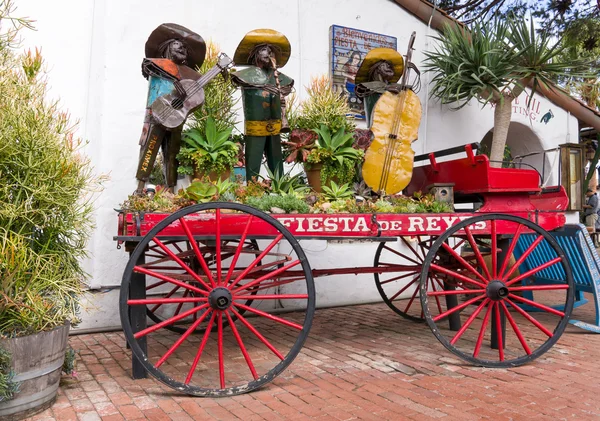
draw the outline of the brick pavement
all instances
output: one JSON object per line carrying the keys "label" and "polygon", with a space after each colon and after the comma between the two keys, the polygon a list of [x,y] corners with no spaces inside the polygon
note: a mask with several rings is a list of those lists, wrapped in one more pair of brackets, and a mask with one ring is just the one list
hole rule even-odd
{"label": "brick pavement", "polygon": [[[482,419],[505,420],[567,420],[600,418],[600,365],[595,361],[600,355],[600,337],[569,326],[558,344],[535,362],[514,369],[484,369],[463,364],[438,343],[425,325],[403,320],[382,304],[318,310],[309,338],[301,353],[287,370],[264,388],[249,394],[218,399],[183,396],[153,379],[132,380],[130,376],[131,359],[121,333],[90,334],[70,337],[71,346],[78,351],[78,379],[65,381],[52,408],[32,418],[36,421],[71,420],[89,421],[100,420],[112,421],[141,419],[158,420],[313,420],[423,420],[434,419],[471,420]],[[593,315],[593,303],[574,311],[576,318],[590,320]]]}

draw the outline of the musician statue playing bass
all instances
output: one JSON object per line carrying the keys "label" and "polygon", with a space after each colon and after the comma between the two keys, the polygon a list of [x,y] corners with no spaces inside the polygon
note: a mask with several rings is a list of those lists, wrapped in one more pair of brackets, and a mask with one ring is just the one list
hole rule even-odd
{"label": "musician statue playing bass", "polygon": [[186,88],[181,84],[182,80],[197,80],[202,76],[192,68],[201,66],[204,60],[206,51],[205,43],[201,36],[180,25],[169,23],[161,25],[152,32],[145,45],[145,58],[142,63],[142,74],[149,82],[146,110],[143,129],[139,144],[140,148],[139,161],[136,176],[138,183],[136,193],[141,193],[150,176],[159,148],[162,149],[166,183],[171,192],[176,185],[178,164],[176,156],[180,148],[182,124],[176,127],[168,128],[159,122],[153,114],[152,107],[157,99],[172,93],[182,102],[187,98]]}
{"label": "musician statue playing bass", "polygon": [[372,113],[376,103],[383,93],[387,91],[394,93],[398,93],[400,89],[398,82],[403,73],[404,67],[404,61],[402,55],[395,50],[388,48],[376,48],[369,51],[361,64],[355,78],[356,85],[355,89],[356,95],[363,99],[365,106],[365,111],[368,127],[372,126]]}
{"label": "musician statue playing bass", "polygon": [[291,52],[291,47],[287,38],[279,32],[269,29],[259,29],[248,32],[235,51],[234,62],[238,65],[247,65],[248,67],[232,74],[232,81],[242,89],[242,95],[245,120],[245,145],[246,179],[250,180],[259,176],[263,153],[267,156],[267,164],[272,173],[283,174],[283,156],[281,146],[280,133],[290,129],[285,120],[285,97],[291,92],[294,80],[285,75],[278,72],[277,67],[283,67],[287,62]]}

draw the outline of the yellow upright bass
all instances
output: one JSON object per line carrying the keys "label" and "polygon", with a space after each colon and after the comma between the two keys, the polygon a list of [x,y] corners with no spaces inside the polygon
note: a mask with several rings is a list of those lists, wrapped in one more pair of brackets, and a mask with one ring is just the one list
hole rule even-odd
{"label": "yellow upright bass", "polygon": [[386,89],[376,103],[370,117],[373,140],[366,152],[362,172],[365,183],[375,191],[381,194],[395,194],[401,192],[409,183],[412,176],[414,152],[411,147],[411,143],[417,139],[422,110],[419,98],[408,86],[410,69],[415,66],[410,64],[415,36],[415,31],[411,36],[402,75],[401,83],[394,89]]}

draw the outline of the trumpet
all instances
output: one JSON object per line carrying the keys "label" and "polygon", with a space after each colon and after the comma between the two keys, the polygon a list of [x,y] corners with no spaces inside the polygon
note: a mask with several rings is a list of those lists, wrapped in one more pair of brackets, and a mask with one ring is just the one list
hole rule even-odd
{"label": "trumpet", "polygon": [[286,104],[285,97],[281,90],[279,78],[279,73],[278,71],[275,57],[271,56],[270,58],[274,71],[274,76],[277,90],[279,94],[281,106],[281,126],[280,133],[289,133],[290,129],[286,114]]}

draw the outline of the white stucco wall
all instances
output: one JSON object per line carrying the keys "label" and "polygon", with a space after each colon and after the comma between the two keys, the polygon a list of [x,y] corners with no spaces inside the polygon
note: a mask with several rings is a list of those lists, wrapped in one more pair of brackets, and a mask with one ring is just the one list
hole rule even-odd
{"label": "white stucco wall", "polygon": [[[117,308],[118,287],[127,258],[125,251],[116,249],[112,238],[116,231],[116,215],[113,209],[134,190],[139,138],[143,116],[147,84],[140,71],[145,41],[152,30],[162,22],[176,22],[197,31],[206,39],[213,38],[230,57],[244,34],[253,29],[264,27],[276,29],[286,34],[292,45],[291,59],[283,71],[294,79],[301,99],[305,94],[304,87],[313,75],[329,73],[329,27],[334,24],[390,35],[397,37],[399,49],[403,54],[412,30],[417,32],[414,59],[418,66],[429,41],[427,26],[390,0],[374,0],[367,3],[362,0],[231,0],[218,2],[191,0],[55,0],[18,0],[18,14],[35,18],[37,31],[23,33],[23,47],[41,46],[48,67],[51,90],[81,123],[79,134],[91,142],[86,150],[91,157],[98,172],[109,173],[110,179],[97,203],[96,219],[97,229],[89,245],[91,258],[84,264],[91,275],[90,287],[95,290],[83,315],[82,328],[97,328],[120,325]],[[413,145],[417,154],[434,150],[480,141],[493,126],[493,111],[474,102],[456,113],[427,98],[426,75],[420,96],[425,109],[420,130],[420,139]],[[538,97],[541,113],[532,120],[517,111],[512,120],[529,126],[541,141],[542,149],[551,149],[567,141],[577,142],[577,121],[544,99]],[[358,266],[372,264],[375,245],[362,243],[352,244],[318,241],[302,241],[313,267]],[[370,276],[346,276],[317,281],[318,305],[331,305],[380,300]],[[549,109],[553,109],[554,117],[548,124],[539,123],[539,118]]]}

